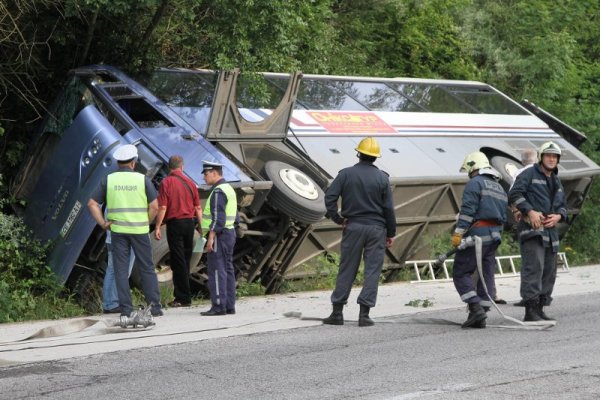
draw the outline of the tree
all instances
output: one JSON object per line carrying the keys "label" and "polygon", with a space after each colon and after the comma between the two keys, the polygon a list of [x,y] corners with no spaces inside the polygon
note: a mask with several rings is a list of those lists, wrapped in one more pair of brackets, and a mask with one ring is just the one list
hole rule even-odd
{"label": "tree", "polygon": [[468,47],[452,14],[453,10],[462,8],[468,2],[464,0],[412,0],[408,1],[390,0],[341,0],[336,3],[336,28],[340,45],[329,69],[334,73],[377,76],[400,76],[465,79],[475,77],[477,72],[468,54],[463,49]]}

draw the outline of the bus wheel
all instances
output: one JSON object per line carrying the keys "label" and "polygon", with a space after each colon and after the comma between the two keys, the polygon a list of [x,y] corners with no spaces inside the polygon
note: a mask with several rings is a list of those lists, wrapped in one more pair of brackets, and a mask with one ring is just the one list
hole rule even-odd
{"label": "bus wheel", "polygon": [[85,269],[78,268],[74,269],[69,279],[67,285],[70,289],[79,305],[89,314],[97,314],[102,312],[102,280],[99,275],[92,271]]}
{"label": "bus wheel", "polygon": [[309,176],[288,164],[277,161],[270,161],[265,164],[265,173],[269,180],[273,181],[273,186],[268,196],[268,198],[273,206],[290,217],[304,223],[310,224],[321,220],[325,214],[326,210],[324,202],[324,192]]}

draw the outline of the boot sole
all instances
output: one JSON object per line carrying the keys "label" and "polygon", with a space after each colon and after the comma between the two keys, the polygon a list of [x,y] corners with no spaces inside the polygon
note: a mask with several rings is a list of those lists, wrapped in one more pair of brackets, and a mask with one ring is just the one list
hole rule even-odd
{"label": "boot sole", "polygon": [[329,325],[333,325],[337,326],[344,325],[344,321],[327,321],[323,320],[323,324]]}

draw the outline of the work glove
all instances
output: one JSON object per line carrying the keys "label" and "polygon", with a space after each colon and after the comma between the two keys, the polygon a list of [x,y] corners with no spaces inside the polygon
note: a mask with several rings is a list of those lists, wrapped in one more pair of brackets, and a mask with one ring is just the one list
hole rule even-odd
{"label": "work glove", "polygon": [[453,247],[457,247],[460,245],[463,235],[460,233],[455,232],[452,236],[451,241],[451,243]]}

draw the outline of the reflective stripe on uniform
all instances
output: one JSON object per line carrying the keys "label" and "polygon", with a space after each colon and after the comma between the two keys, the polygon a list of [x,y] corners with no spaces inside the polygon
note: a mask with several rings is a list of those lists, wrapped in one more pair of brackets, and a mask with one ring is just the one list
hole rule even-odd
{"label": "reflective stripe on uniform", "polygon": [[493,191],[484,189],[484,190],[481,191],[481,195],[483,196],[487,196],[495,198],[499,200],[506,201],[507,201],[507,197],[505,193],[500,193]]}
{"label": "reflective stripe on uniform", "polygon": [[114,232],[128,234],[143,234],[149,232],[148,209],[148,204],[145,185],[145,175],[136,172],[122,171],[118,171],[108,175],[107,180],[107,219],[112,222],[110,230]]}
{"label": "reflective stripe on uniform", "polygon": [[467,222],[471,222],[473,221],[473,217],[462,214],[460,216],[459,214],[459,219],[462,220],[466,221]]}
{"label": "reflective stripe on uniform", "polygon": [[476,292],[474,291],[470,291],[466,293],[465,292],[462,296],[461,294],[461,300],[465,301],[469,299],[470,298],[477,296]]}

